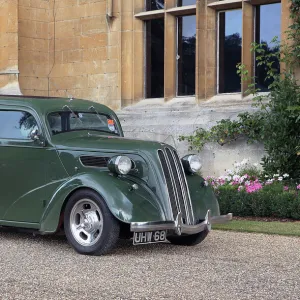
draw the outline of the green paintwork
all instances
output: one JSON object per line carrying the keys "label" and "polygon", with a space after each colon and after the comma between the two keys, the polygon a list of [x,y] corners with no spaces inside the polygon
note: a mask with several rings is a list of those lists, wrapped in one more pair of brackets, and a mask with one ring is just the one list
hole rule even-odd
{"label": "green paintwork", "polygon": [[[0,225],[4,225],[38,229],[42,233],[51,233],[56,231],[65,204],[71,194],[81,188],[89,188],[94,190],[102,196],[114,216],[121,221],[128,223],[132,222],[163,221],[172,219],[172,214],[168,200],[168,194],[163,173],[157,152],[162,147],[161,143],[129,139],[124,138],[121,126],[115,113],[107,107],[90,101],[76,99],[72,101],[60,98],[42,98],[10,97],[0,96],[0,109],[24,110],[30,112],[37,120],[41,133],[40,141],[15,141],[0,139],[0,182],[1,186],[0,203]],[[92,104],[98,112],[110,115],[115,121],[121,136],[109,136],[108,134],[95,132],[89,136],[88,131],[75,131],[52,136],[47,121],[47,115],[52,112],[61,111],[65,104],[73,110],[86,112]],[[209,208],[214,217],[220,214],[217,200],[212,190],[203,185],[203,179],[196,175],[186,175],[196,220],[203,220]],[[112,175],[107,168],[85,167],[80,160],[80,156],[91,156],[112,157],[120,154],[129,156],[135,163],[136,169],[125,176]],[[130,190],[134,183],[138,184],[138,190]]]}

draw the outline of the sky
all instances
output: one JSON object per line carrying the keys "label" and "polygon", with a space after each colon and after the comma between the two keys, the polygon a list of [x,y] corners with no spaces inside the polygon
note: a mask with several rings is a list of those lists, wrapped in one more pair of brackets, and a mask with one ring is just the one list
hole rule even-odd
{"label": "sky", "polygon": [[[276,35],[280,37],[281,17],[281,3],[274,3],[276,4],[262,5],[261,8],[261,39],[269,43]],[[242,34],[242,13],[241,9],[237,10],[231,10],[227,11],[225,16],[226,20],[226,35],[230,35],[236,33]],[[188,17],[184,17],[183,26],[183,36],[192,36],[196,34],[196,16],[190,16]]]}
{"label": "sky", "polygon": [[[261,23],[260,30],[261,40],[265,41],[269,44],[276,35],[280,38],[281,24],[281,6],[280,2],[275,4],[263,5],[261,7]],[[226,20],[225,19],[226,25],[226,35],[230,35],[234,33],[238,33],[242,35],[242,10],[233,10],[231,11],[227,11],[225,16]]]}

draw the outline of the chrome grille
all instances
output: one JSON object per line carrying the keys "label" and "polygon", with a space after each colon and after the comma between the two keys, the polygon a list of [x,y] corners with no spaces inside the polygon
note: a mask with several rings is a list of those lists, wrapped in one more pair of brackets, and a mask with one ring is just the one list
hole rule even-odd
{"label": "chrome grille", "polygon": [[163,170],[166,181],[168,191],[170,200],[170,203],[174,219],[175,220],[179,212],[182,214],[183,222],[186,224],[194,224],[194,219],[192,207],[188,188],[183,168],[180,160],[176,151],[167,147],[162,150],[159,150],[158,153]]}

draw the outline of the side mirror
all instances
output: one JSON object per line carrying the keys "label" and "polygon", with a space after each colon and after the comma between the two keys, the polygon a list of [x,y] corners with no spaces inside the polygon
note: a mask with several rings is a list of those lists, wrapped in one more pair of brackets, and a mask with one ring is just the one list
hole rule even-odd
{"label": "side mirror", "polygon": [[30,133],[30,137],[33,141],[37,141],[41,138],[39,138],[39,134],[38,129],[35,129],[31,131]]}
{"label": "side mirror", "polygon": [[45,146],[46,145],[46,141],[43,138],[39,133],[39,130],[37,129],[35,129],[30,132],[30,136],[31,140],[32,140],[39,143],[41,146]]}

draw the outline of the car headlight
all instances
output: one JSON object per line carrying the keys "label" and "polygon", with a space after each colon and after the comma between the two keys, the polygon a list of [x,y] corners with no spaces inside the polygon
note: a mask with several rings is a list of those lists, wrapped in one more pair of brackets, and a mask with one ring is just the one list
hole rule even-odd
{"label": "car headlight", "polygon": [[198,155],[189,155],[182,158],[182,160],[183,166],[186,172],[190,174],[193,174],[198,172],[201,170],[202,166],[200,158]]}
{"label": "car headlight", "polygon": [[116,173],[120,175],[124,175],[128,174],[131,170],[133,165],[132,161],[129,157],[120,155],[121,156],[116,156],[110,159],[110,160],[108,163],[108,167],[111,172]]}

